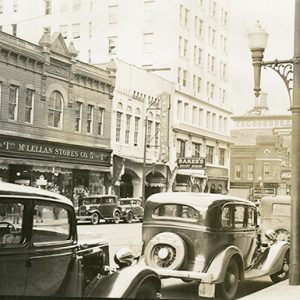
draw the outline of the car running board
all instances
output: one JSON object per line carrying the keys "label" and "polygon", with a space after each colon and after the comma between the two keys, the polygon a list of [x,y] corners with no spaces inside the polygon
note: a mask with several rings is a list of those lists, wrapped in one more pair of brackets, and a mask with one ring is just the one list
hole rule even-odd
{"label": "car running board", "polygon": [[259,269],[250,269],[252,270],[245,271],[244,276],[245,280],[249,279],[253,279],[255,278],[264,276],[269,275],[268,271],[267,270]]}

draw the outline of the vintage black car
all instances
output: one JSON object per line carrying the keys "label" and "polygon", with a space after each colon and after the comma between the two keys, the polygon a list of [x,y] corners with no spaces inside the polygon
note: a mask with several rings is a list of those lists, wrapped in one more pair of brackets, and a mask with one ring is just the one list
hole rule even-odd
{"label": "vintage black car", "polygon": [[216,296],[221,299],[234,299],[239,285],[239,280],[254,278],[269,275],[275,283],[288,277],[289,265],[289,252],[290,246],[287,241],[276,241],[276,234],[269,237],[269,244],[261,244],[260,233],[257,223],[257,207],[250,201],[225,195],[201,193],[191,193],[179,192],[177,193],[160,193],[150,196],[146,201],[142,234],[143,238],[143,250],[144,262],[159,274],[162,278],[169,277],[180,278],[185,281],[194,280],[199,281],[199,296],[212,297]]}
{"label": "vintage black car", "polygon": [[79,203],[79,207],[75,209],[76,211],[76,216],[77,220],[88,220],[94,225],[98,224],[101,220],[105,220],[107,222],[113,222],[117,224],[121,221],[121,208],[118,203],[117,196],[113,195],[93,195],[91,196],[87,196],[81,199]]}
{"label": "vintage black car", "polygon": [[139,198],[120,198],[119,200],[119,204],[121,208],[121,217],[125,222],[130,223],[134,220],[138,220],[142,222],[143,221],[144,211],[143,207],[141,205],[141,199]]}
{"label": "vintage black car", "polygon": [[133,257],[127,252],[119,252],[114,258],[121,268],[111,272],[109,265],[109,247],[107,242],[103,240],[79,244],[77,235],[76,218],[72,202],[63,196],[40,189],[5,183],[0,183],[0,295],[29,296],[77,297],[118,298],[141,298],[155,298],[160,288],[160,280],[155,272],[137,264],[130,265],[133,261]]}

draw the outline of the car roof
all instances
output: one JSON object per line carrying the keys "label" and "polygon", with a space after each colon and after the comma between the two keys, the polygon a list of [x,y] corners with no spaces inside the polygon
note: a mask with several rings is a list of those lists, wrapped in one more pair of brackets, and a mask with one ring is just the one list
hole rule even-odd
{"label": "car roof", "polygon": [[0,198],[5,197],[6,197],[7,200],[11,198],[19,197],[26,200],[26,199],[30,200],[32,199],[28,197],[35,197],[41,199],[49,200],[58,202],[66,204],[73,206],[73,204],[71,200],[70,200],[66,197],[57,193],[51,192],[47,190],[32,187],[9,183],[4,182],[0,182]]}
{"label": "car roof", "polygon": [[236,197],[228,195],[218,194],[203,193],[187,192],[173,192],[169,193],[160,193],[154,194],[149,197],[146,202],[154,202],[157,204],[173,203],[174,204],[183,204],[191,206],[198,209],[204,208],[209,206],[217,202],[235,202],[249,205],[255,207],[255,204],[250,201],[246,199]]}
{"label": "car roof", "polygon": [[137,200],[141,201],[141,199],[139,198],[120,198],[119,201],[132,200]]}

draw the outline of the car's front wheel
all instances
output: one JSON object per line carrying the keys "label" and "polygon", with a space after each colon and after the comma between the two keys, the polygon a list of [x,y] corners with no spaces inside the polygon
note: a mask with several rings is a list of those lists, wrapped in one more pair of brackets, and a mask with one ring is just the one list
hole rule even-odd
{"label": "car's front wheel", "polygon": [[116,225],[117,224],[120,222],[120,217],[121,219],[120,214],[120,212],[119,211],[115,211],[113,215],[113,221]]}
{"label": "car's front wheel", "polygon": [[235,296],[237,292],[239,284],[239,267],[235,259],[231,259],[231,260],[228,265],[226,271],[224,281],[216,286],[216,293],[217,299],[232,300]]}
{"label": "car's front wheel", "polygon": [[139,287],[137,292],[135,296],[136,299],[157,299],[157,290],[156,286],[152,283],[148,281],[149,282],[146,282],[142,283],[140,287]]}
{"label": "car's front wheel", "polygon": [[91,224],[96,225],[99,223],[100,219],[99,214],[95,212],[95,214],[94,212],[91,216]]}
{"label": "car's front wheel", "polygon": [[125,218],[126,223],[132,223],[134,217],[132,212],[130,210],[127,214],[126,219]]}

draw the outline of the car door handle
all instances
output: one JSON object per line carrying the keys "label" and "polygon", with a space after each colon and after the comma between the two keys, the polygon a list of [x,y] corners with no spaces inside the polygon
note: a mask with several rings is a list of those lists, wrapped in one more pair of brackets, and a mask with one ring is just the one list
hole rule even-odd
{"label": "car door handle", "polygon": [[31,268],[32,267],[32,263],[31,259],[27,259],[25,263],[25,264],[27,268]]}

